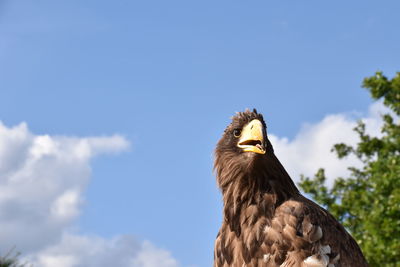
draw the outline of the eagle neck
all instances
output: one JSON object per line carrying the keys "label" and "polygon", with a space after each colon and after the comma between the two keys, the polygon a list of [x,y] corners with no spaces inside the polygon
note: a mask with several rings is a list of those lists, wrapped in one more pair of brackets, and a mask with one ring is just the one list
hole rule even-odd
{"label": "eagle neck", "polygon": [[[295,185],[277,158],[275,156],[268,159],[262,158],[254,161],[241,171],[232,173],[230,179],[226,178],[221,180],[230,181],[221,186],[223,196],[224,208],[224,220],[229,226],[231,230],[235,232],[238,237],[241,232],[242,225],[245,221],[248,224],[252,222],[247,220],[249,211],[255,213],[250,216],[262,216],[265,220],[270,221],[274,213],[276,207],[286,200],[291,198],[300,193]],[[220,174],[229,175],[225,172],[220,172]]]}

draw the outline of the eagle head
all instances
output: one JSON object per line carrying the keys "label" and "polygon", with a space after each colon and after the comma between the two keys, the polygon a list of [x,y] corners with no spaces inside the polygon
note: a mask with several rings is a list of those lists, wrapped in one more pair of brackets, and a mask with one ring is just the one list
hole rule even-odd
{"label": "eagle head", "polygon": [[268,139],[266,124],[262,115],[255,108],[251,111],[247,109],[243,112],[238,112],[232,117],[232,121],[226,128],[217,144],[215,151],[214,169],[216,173],[217,183],[224,193],[233,183],[237,185],[239,191],[243,192],[254,193],[255,190],[262,191],[273,191],[286,192],[285,195],[298,192],[293,182],[275,155],[272,145]]}
{"label": "eagle head", "polygon": [[266,125],[262,115],[258,113],[256,109],[252,111],[247,109],[243,112],[237,112],[235,116],[232,117],[232,121],[226,128],[222,137],[218,143],[216,152],[219,153],[230,152],[234,152],[248,156],[251,155],[255,155],[252,153],[244,153],[247,152],[253,152],[261,155],[265,154],[267,148],[272,149],[268,144],[268,141],[266,133]]}
{"label": "eagle head", "polygon": [[[258,113],[256,109],[250,110],[247,109],[243,112],[237,112],[235,116],[232,117],[232,121],[226,128],[221,138],[217,144],[215,151],[215,157],[214,168],[217,173],[217,177],[221,177],[224,171],[230,170],[234,172],[246,173],[251,172],[252,169],[257,169],[257,165],[261,164],[269,155],[273,154],[273,148],[267,137],[267,128],[264,120],[262,114]],[[231,174],[228,176],[231,178],[236,175]]]}

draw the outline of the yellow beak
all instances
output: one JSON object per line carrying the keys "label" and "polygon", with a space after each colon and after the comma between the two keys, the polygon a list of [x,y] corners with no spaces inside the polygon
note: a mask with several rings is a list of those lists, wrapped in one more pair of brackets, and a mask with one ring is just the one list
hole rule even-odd
{"label": "yellow beak", "polygon": [[263,127],[262,123],[258,120],[254,119],[243,128],[241,134],[240,138],[238,142],[238,147],[242,148],[243,151],[248,152],[252,152],[260,154],[265,154],[264,141]]}

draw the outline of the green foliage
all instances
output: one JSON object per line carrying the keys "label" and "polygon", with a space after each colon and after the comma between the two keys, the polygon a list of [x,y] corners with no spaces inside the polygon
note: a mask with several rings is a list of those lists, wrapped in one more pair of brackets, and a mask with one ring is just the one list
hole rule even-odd
{"label": "green foliage", "polygon": [[20,255],[20,253],[14,253],[14,249],[11,249],[8,253],[3,256],[0,256],[0,267],[29,267],[25,264],[21,264],[18,259],[18,258]]}
{"label": "green foliage", "polygon": [[398,118],[400,114],[400,72],[391,81],[379,71],[374,76],[364,79],[363,86],[370,92],[373,99],[382,99],[384,104],[393,112],[383,115],[382,137],[373,137],[368,135],[365,130],[365,124],[360,121],[354,130],[358,133],[360,140],[356,147],[345,144],[336,144],[332,150],[337,154],[338,158],[344,158],[350,155],[354,155],[364,163],[361,168],[350,167],[350,177],[336,179],[332,188],[328,188],[325,184],[326,177],[323,169],[319,170],[313,179],[302,176],[299,186],[316,201],[326,208],[341,222],[357,241],[371,266],[400,266],[400,124]]}

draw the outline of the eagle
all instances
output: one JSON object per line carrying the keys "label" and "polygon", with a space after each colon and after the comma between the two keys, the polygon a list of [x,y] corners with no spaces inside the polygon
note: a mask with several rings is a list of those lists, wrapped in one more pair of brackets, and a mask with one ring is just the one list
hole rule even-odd
{"label": "eagle", "polygon": [[302,195],[291,178],[274,153],[273,147],[267,136],[267,127],[262,115],[255,110],[247,110],[237,113],[225,130],[215,149],[214,169],[217,182],[223,197],[223,221],[214,244],[214,267],[272,266],[292,267],[362,267],[368,265],[357,243],[339,222],[326,210]]}

